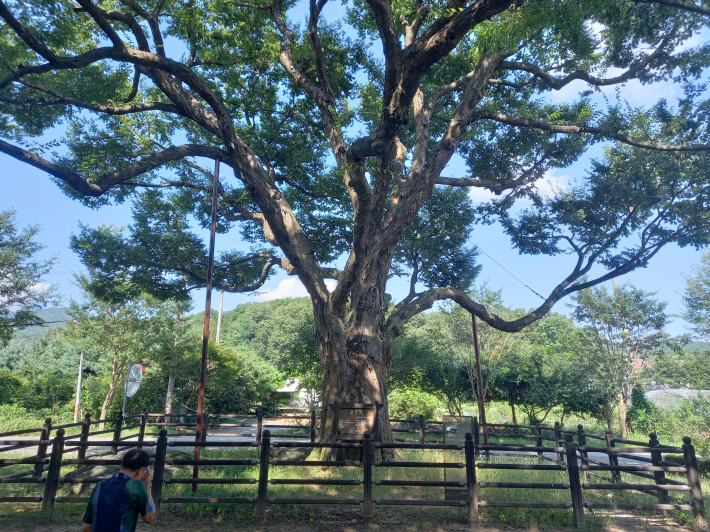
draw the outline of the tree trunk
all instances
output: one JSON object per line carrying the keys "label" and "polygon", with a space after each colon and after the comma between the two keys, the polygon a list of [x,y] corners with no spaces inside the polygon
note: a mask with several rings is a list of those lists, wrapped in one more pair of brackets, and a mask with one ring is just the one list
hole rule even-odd
{"label": "tree trunk", "polygon": [[[101,414],[100,415],[100,419],[106,419],[114,398],[117,387],[117,385],[112,377],[108,392],[102,406]],[[105,426],[105,423],[99,423],[99,431],[104,430]]]}
{"label": "tree trunk", "polygon": [[392,349],[390,340],[386,338],[383,326],[387,299],[384,295],[386,275],[382,278],[377,277],[372,283],[365,281],[357,285],[351,296],[351,307],[346,321],[345,316],[339,316],[325,305],[314,304],[315,324],[320,347],[323,389],[323,402],[328,414],[321,426],[320,437],[327,440],[332,430],[332,410],[326,406],[333,403],[349,403],[382,404],[378,421],[378,431],[383,442],[392,442],[392,434],[389,420],[387,398],[387,378]]}
{"label": "tree trunk", "polygon": [[620,431],[622,439],[626,439],[627,435],[626,423],[627,411],[627,403],[626,398],[622,393],[617,400],[617,404],[619,415]]}
{"label": "tree trunk", "polygon": [[511,399],[510,403],[512,414],[512,423],[515,425],[517,425],[517,419],[514,401],[512,400]]}

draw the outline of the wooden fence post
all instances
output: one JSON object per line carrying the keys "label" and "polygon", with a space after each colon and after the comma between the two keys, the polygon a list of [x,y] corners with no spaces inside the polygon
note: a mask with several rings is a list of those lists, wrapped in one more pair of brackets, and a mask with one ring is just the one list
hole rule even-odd
{"label": "wooden fence post", "polygon": [[157,441],[155,455],[153,479],[152,480],[152,493],[153,499],[156,509],[156,518],[160,511],[160,506],[162,495],[163,483],[166,460],[167,452],[167,445],[168,441],[166,429],[160,429]]}
{"label": "wooden fence post", "polygon": [[691,443],[691,438],[686,435],[683,439],[683,446],[684,462],[687,470],[688,486],[689,486],[693,505],[693,510],[695,523],[701,531],[707,531],[708,527],[704,511],[704,505],[696,457],[694,447]]}
{"label": "wooden fence post", "polygon": [[[122,428],[123,424],[123,420],[124,414],[122,410],[118,412],[117,420],[115,423],[115,428],[113,436],[113,441],[119,441],[121,437]],[[113,446],[113,453],[116,454],[118,453],[118,444]]]}
{"label": "wooden fence post", "polygon": [[[52,423],[52,419],[47,417],[40,433],[40,440],[48,441],[51,437]],[[47,453],[48,443],[38,444],[36,458],[45,458]],[[33,476],[37,478],[42,477],[44,470],[44,465],[40,463],[35,465]]]}
{"label": "wooden fence post", "polygon": [[364,492],[363,505],[363,517],[364,523],[368,524],[372,523],[373,517],[372,490],[372,462],[373,450],[370,430],[364,433],[363,447],[362,451],[364,472],[363,477]]}
{"label": "wooden fence post", "polygon": [[138,439],[138,449],[142,449],[141,443],[142,444],[144,440],[146,424],[147,420],[147,410],[144,408],[141,413],[139,430]]}
{"label": "wooden fence post", "polygon": [[[88,441],[89,436],[92,422],[91,421],[90,413],[86,413],[84,418],[81,430],[81,435],[79,441],[84,442]],[[88,446],[80,446],[77,452],[77,457],[80,459],[85,459],[86,457]]]}
{"label": "wooden fence post", "polygon": [[[586,447],[587,443],[584,428],[582,424],[578,424],[577,428],[578,438],[578,443],[579,447]],[[580,461],[583,466],[589,465],[588,459],[587,461],[588,456],[586,451],[579,450],[580,457]],[[583,470],[583,478],[586,483],[587,480],[587,474],[586,470]]]}
{"label": "wooden fence post", "polygon": [[425,441],[425,422],[424,417],[423,415],[419,415],[419,443],[424,445]]}
{"label": "wooden fence post", "polygon": [[[652,466],[662,466],[662,453],[659,451],[651,453]],[[654,480],[656,485],[662,484],[666,484],[665,479],[665,474],[662,470],[653,472]],[[668,504],[668,492],[665,490],[657,489],[658,504]],[[656,432],[649,433],[649,447],[654,448],[659,448],[659,443]],[[661,515],[666,515],[669,513],[665,510],[663,510]]]}
{"label": "wooden fence post", "polygon": [[480,442],[480,428],[477,416],[473,416],[473,438],[476,455],[480,454],[479,446]]}
{"label": "wooden fence post", "polygon": [[316,424],[316,412],[315,410],[311,410],[310,431],[310,435],[311,443],[315,442],[317,437]]}
{"label": "wooden fence post", "polygon": [[465,434],[465,456],[466,470],[467,488],[469,511],[469,524],[472,525],[479,522],[478,495],[478,487],[476,482],[475,461],[475,448],[471,433]]}
{"label": "wooden fence post", "polygon": [[48,519],[52,517],[60,473],[63,454],[65,429],[58,429],[53,441],[53,445],[45,485],[45,489],[42,504],[42,510]]}
{"label": "wooden fence post", "polygon": [[267,428],[263,433],[261,440],[260,467],[258,484],[257,505],[257,519],[261,521],[265,520],[267,500],[268,478],[270,454],[270,432]]}
{"label": "wooden fence post", "polygon": [[[559,449],[562,445],[561,431],[561,427],[559,422],[555,422],[554,429],[555,446]],[[557,452],[557,464],[562,466],[563,460],[563,455],[561,452]]]}
{"label": "wooden fence post", "polygon": [[[543,443],[541,430],[539,422],[535,424],[536,445],[539,447],[543,447]],[[538,451],[538,456],[540,459],[543,455],[542,451]]]}
{"label": "wooden fence post", "polygon": [[584,528],[584,508],[577,456],[577,447],[573,441],[572,435],[566,435],[566,451],[570,488],[571,498],[573,509],[575,525],[576,528]]}
{"label": "wooden fence post", "polygon": [[[611,430],[608,427],[605,431],[605,441],[606,447],[611,448],[615,447],[615,444]],[[618,459],[618,455],[614,453],[608,453],[608,458],[610,466],[618,467],[619,464]],[[611,474],[612,476],[612,483],[621,483],[621,475],[620,471],[616,470],[612,470]]]}
{"label": "wooden fence post", "polygon": [[259,408],[257,410],[256,437],[256,443],[260,443],[262,439],[262,437],[263,413],[263,409]]}

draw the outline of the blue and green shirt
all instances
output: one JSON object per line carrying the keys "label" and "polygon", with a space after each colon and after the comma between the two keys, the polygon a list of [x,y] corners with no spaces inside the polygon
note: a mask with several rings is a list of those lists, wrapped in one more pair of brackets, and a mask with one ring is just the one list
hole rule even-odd
{"label": "blue and green shirt", "polygon": [[139,513],[142,517],[153,511],[154,507],[150,501],[144,483],[133,479],[129,476],[119,472],[112,477],[97,484],[92,493],[83,517],[83,522],[92,525],[92,532],[135,532]]}

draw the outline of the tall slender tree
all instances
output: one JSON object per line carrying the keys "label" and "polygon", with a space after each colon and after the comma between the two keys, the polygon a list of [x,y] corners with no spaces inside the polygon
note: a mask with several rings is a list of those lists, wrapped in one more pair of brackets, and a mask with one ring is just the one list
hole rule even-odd
{"label": "tall slender tree", "polygon": [[609,294],[604,286],[592,288],[575,294],[573,312],[574,318],[589,329],[591,342],[588,351],[588,355],[600,377],[616,400],[622,438],[626,438],[626,416],[633,389],[640,383],[644,369],[652,366],[657,356],[661,355],[668,342],[669,337],[664,330],[669,318],[665,312],[667,303],[654,300],[654,293],[648,293],[629,285],[622,285]]}
{"label": "tall slender tree", "polygon": [[[691,42],[707,26],[709,9],[688,2],[596,0],[448,0],[352,0],[342,24],[325,23],[322,14],[333,7],[325,0],[309,0],[304,26],[295,25],[289,3],[155,0],[76,0],[0,0],[0,16],[6,24],[0,42],[0,151],[46,172],[71,196],[91,206],[136,198],[136,222],[124,235],[86,228],[78,237],[86,261],[104,273],[103,283],[130,281],[165,297],[205,284],[204,243],[189,231],[190,214],[206,223],[211,178],[199,158],[221,160],[235,175],[220,182],[220,232],[236,223],[255,246],[250,253],[224,252],[217,265],[215,287],[229,292],[259,288],[275,266],[299,278],[312,298],[322,366],[323,393],[327,402],[384,402],[392,342],[410,318],[442,300],[453,300],[494,328],[514,333],[540,318],[562,297],[643,266],[668,242],[701,245],[708,239],[707,105],[700,89],[708,61],[707,49]],[[387,284],[398,247],[411,223],[439,186],[491,191],[493,199],[478,206],[482,221],[500,221],[521,253],[572,254],[574,263],[537,309],[509,321],[469,297],[455,276],[434,274],[390,310]],[[634,82],[646,86],[674,80],[684,89],[674,108],[664,102],[651,109],[597,108],[589,91]],[[594,142],[611,142],[618,156],[604,160],[574,188],[544,199],[535,186],[548,170],[568,166]],[[66,122],[65,149],[53,156],[33,139]],[[551,103],[545,96],[562,89],[573,92],[581,90],[567,102]],[[463,176],[446,169],[457,153],[467,168]],[[519,198],[532,200],[519,216],[510,210]],[[384,438],[391,438],[385,412],[381,426]],[[325,285],[328,278],[338,281],[333,291]]]}

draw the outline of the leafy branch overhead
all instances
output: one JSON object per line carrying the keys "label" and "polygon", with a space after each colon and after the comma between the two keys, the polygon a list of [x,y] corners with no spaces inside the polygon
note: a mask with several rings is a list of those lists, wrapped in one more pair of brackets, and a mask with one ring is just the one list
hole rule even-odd
{"label": "leafy branch overhead", "polygon": [[[708,238],[708,110],[704,82],[710,60],[706,44],[697,44],[709,22],[707,8],[681,0],[485,0],[473,1],[351,0],[340,23],[324,21],[336,8],[326,0],[311,0],[306,6],[280,0],[265,3],[161,0],[108,1],[0,0],[0,16],[5,24],[0,39],[0,151],[46,172],[71,196],[91,206],[134,200],[136,222],[125,233],[108,228],[82,228],[73,243],[107,294],[118,281],[170,298],[204,284],[203,244],[189,228],[192,220],[207,224],[213,160],[227,167],[218,189],[221,233],[236,227],[253,248],[249,253],[226,252],[219,260],[217,286],[240,292],[260,287],[277,266],[298,277],[313,301],[325,396],[333,400],[381,400],[393,341],[410,318],[444,299],[452,300],[497,330],[517,332],[541,318],[563,297],[643,266],[666,244],[705,246]],[[466,292],[476,275],[475,250],[468,238],[473,223],[502,223],[520,253],[572,256],[558,282],[537,310],[506,319]],[[678,101],[660,100],[650,108],[629,107],[623,100],[599,105],[605,90],[627,83],[639,84],[649,94],[671,82],[678,88]],[[567,168],[600,142],[607,151],[567,189],[543,195],[539,184],[552,169]],[[54,154],[30,148],[32,141],[61,125],[68,128],[64,143]],[[387,282],[395,274],[410,279],[410,294],[390,310]],[[472,205],[470,190],[478,190],[492,198]],[[338,280],[331,292],[325,279]]]}

